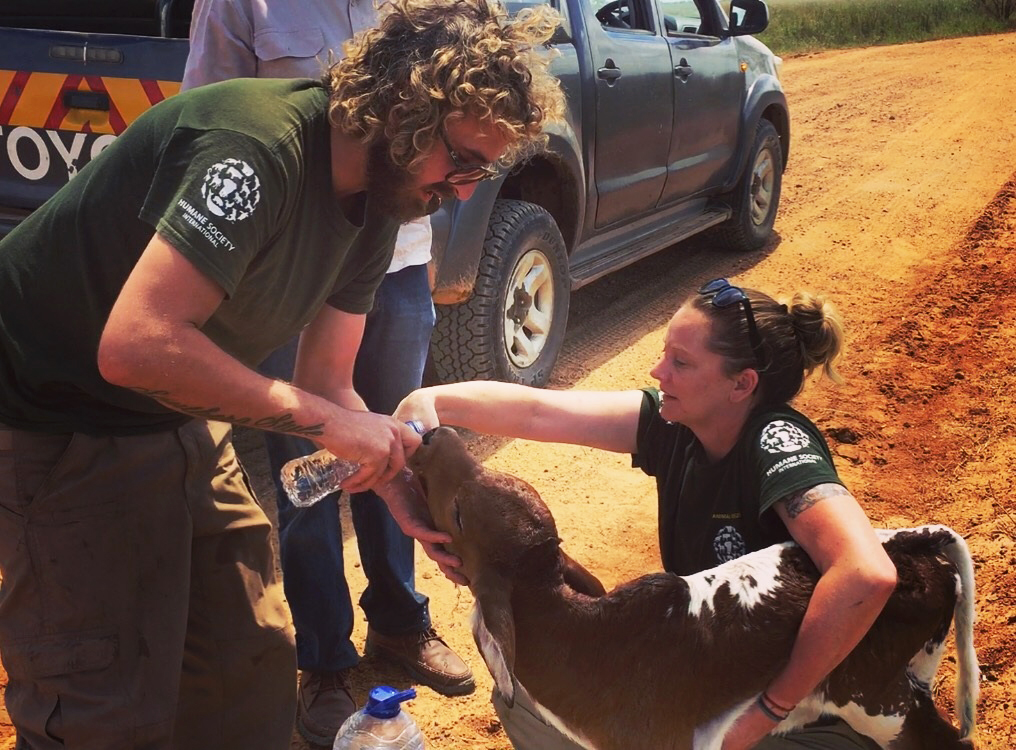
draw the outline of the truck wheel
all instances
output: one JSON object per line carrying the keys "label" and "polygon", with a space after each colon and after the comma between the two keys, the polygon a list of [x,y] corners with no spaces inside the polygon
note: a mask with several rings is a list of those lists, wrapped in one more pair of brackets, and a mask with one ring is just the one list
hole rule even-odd
{"label": "truck wheel", "polygon": [[745,172],[734,190],[725,197],[734,212],[729,219],[715,228],[713,238],[718,244],[727,249],[744,252],[757,250],[765,244],[772,231],[778,207],[781,190],[783,166],[781,143],[776,129],[769,120],[761,119],[757,125],[754,141]]}
{"label": "truck wheel", "polygon": [[540,206],[519,200],[496,200],[491,213],[472,298],[458,305],[437,305],[437,321],[431,345],[431,355],[436,375],[441,382],[487,379],[541,386],[547,383],[563,342],[568,314],[570,286],[567,255],[563,238],[552,216]]}

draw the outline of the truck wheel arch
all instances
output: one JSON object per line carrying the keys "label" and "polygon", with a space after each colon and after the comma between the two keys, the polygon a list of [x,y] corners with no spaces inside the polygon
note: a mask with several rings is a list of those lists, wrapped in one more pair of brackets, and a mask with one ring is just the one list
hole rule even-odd
{"label": "truck wheel arch", "polygon": [[569,307],[570,282],[565,244],[554,219],[543,207],[522,200],[498,199],[493,208],[472,296],[459,304],[438,306],[436,324],[431,341],[431,362],[439,383],[489,378],[540,387],[547,383],[564,339]]}
{"label": "truck wheel arch", "polygon": [[457,304],[469,298],[475,283],[488,224],[496,199],[521,200],[541,206],[551,215],[557,224],[569,253],[577,245],[584,203],[583,173],[577,156],[570,148],[558,149],[552,133],[549,149],[517,167],[502,179],[482,183],[468,202],[454,204],[450,210],[434,216],[435,240],[433,250],[435,270],[434,298],[435,304]]}

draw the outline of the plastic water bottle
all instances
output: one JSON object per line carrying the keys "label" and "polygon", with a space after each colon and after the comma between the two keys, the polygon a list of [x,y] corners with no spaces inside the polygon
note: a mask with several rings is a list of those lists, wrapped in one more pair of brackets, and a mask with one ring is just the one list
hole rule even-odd
{"label": "plastic water bottle", "polygon": [[414,719],[400,707],[401,702],[414,698],[417,694],[413,688],[400,692],[388,686],[378,686],[371,690],[365,707],[351,715],[342,725],[334,741],[333,750],[425,750],[424,738]]}
{"label": "plastic water bottle", "polygon": [[[337,457],[325,448],[309,455],[291,460],[284,465],[281,471],[281,481],[284,489],[292,504],[298,507],[308,507],[340,489],[341,483],[359,469],[359,463]],[[421,435],[423,431],[423,425],[416,419],[406,423]]]}
{"label": "plastic water bottle", "polygon": [[312,505],[330,494],[340,489],[340,483],[360,468],[358,463],[337,457],[325,448],[312,454],[288,461],[281,470],[281,482],[293,506],[306,507]]}

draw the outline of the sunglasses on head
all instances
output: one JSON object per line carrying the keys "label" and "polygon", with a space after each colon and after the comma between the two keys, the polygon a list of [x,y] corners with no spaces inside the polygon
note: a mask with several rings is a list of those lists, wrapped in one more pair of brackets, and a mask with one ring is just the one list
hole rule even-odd
{"label": "sunglasses on head", "polygon": [[746,293],[740,287],[732,286],[726,278],[719,278],[708,282],[698,289],[698,294],[709,297],[712,305],[720,310],[736,305],[742,305],[747,323],[749,341],[760,371],[766,368],[766,360],[762,340],[758,331],[750,301]]}
{"label": "sunglasses on head", "polygon": [[448,152],[455,169],[446,174],[444,181],[449,184],[459,185],[482,181],[496,177],[499,173],[493,164],[467,164],[460,161],[460,157],[449,142],[446,134],[442,128],[439,133]]}

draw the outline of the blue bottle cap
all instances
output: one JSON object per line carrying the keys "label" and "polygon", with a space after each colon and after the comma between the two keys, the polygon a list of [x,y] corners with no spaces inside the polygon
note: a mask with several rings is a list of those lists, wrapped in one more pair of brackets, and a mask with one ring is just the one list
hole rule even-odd
{"label": "blue bottle cap", "polygon": [[399,714],[401,702],[412,699],[416,697],[416,691],[412,688],[402,691],[397,691],[393,688],[388,686],[376,686],[370,691],[368,699],[364,709],[365,713],[376,718],[392,718]]}

